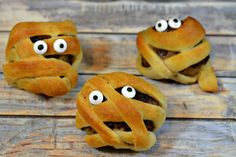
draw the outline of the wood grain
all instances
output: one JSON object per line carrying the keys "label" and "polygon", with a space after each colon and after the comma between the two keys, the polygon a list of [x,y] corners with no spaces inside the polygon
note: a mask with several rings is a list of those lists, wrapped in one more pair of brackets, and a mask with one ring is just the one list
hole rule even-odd
{"label": "wood grain", "polygon": [[[156,81],[145,78],[145,79],[153,84],[153,85],[158,86],[168,99],[168,117],[177,118],[223,118],[227,118],[236,119],[236,78],[219,78],[219,84],[221,91],[217,94],[212,94],[203,92],[199,89],[198,85],[183,85],[171,83]],[[56,116],[74,116],[76,112],[76,95],[79,91],[81,87],[86,81],[86,80],[95,75],[80,75],[79,78],[77,87],[67,94],[63,96],[50,98],[39,95],[37,95],[21,90],[15,88],[7,85],[7,84],[2,78],[1,74],[0,87],[0,115],[25,115]]]}
{"label": "wood grain", "polygon": [[[236,31],[236,5],[234,1],[213,0],[203,1],[183,0],[175,1],[171,0],[165,1],[143,0],[137,1],[131,0],[125,1],[121,0],[111,1],[104,0],[100,1],[88,0],[43,0],[39,1],[25,0],[0,0],[0,126],[0,157],[39,157],[50,156],[54,157],[73,156],[108,156],[112,157],[127,156],[160,156],[164,157],[181,156],[221,156],[234,157],[236,153]],[[175,17],[182,19],[188,16],[192,16],[198,19],[205,28],[212,46],[211,62],[219,79],[220,92],[216,94],[205,93],[199,89],[197,85],[182,85],[171,82],[167,82],[145,79],[161,89],[168,99],[167,121],[157,133],[158,143],[148,151],[137,153],[126,150],[102,149],[92,149],[83,140],[85,133],[75,128],[76,96],[83,84],[90,78],[97,74],[116,71],[122,71],[141,76],[134,66],[137,54],[136,43],[136,33],[150,26],[154,25],[157,20]],[[84,54],[83,60],[79,70],[79,79],[76,88],[64,96],[50,98],[26,92],[7,85],[3,78],[2,65],[5,61],[5,49],[10,29],[17,23],[24,21],[60,21],[64,19],[71,19],[76,23]]]}
{"label": "wood grain", "polygon": [[[137,55],[136,40],[136,35],[132,35],[104,34],[79,34],[78,36],[81,41],[82,46],[83,50],[83,58],[82,63],[79,69],[79,73],[88,73],[86,74],[95,73],[101,73],[115,71],[121,71],[128,72],[134,74],[138,74],[140,73],[136,70],[135,63]],[[211,61],[214,68],[218,76],[226,76],[231,77],[236,76],[236,37],[222,36],[208,36],[208,38],[212,44],[212,48]],[[8,33],[0,33],[0,62],[1,64],[5,62],[5,53],[4,53],[8,37]],[[2,66],[0,66],[0,71],[2,71]]]}
{"label": "wood grain", "polygon": [[45,0],[38,1],[24,0],[20,1],[16,0],[12,0],[8,1],[0,0],[0,31],[8,31],[17,23],[23,21],[56,21],[64,19],[71,19],[76,22],[80,32],[116,32],[135,33],[149,26],[154,25],[157,20],[162,19],[168,19],[176,16],[181,19],[187,16],[193,16],[199,20],[204,26],[208,34],[236,34],[236,27],[235,29],[236,21],[236,3],[232,2],[217,1],[208,1],[192,2],[182,0],[182,1],[168,3],[142,0],[143,1],[111,1],[95,2],[97,1],[53,0],[49,1]]}
{"label": "wood grain", "polygon": [[75,128],[75,123],[74,119],[37,118],[1,118],[0,121],[1,126],[0,129],[0,155],[12,157],[15,156],[20,157],[35,156],[33,157],[49,156],[117,156],[117,157],[122,155],[129,156],[185,156],[191,154],[191,156],[234,156],[236,153],[236,141],[235,139],[236,121],[208,121],[180,120],[182,121],[174,120],[167,120],[160,130],[156,133],[158,141],[151,149],[145,152],[136,153],[128,150],[94,149],[90,148],[84,141],[83,137],[85,133]]}

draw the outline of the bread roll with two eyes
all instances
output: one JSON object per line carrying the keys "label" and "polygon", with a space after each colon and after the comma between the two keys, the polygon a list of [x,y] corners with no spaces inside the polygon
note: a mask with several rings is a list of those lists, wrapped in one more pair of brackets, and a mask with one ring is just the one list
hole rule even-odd
{"label": "bread roll with two eyes", "polygon": [[98,148],[106,146],[111,146],[118,149],[130,149],[136,151],[142,151],[151,148],[156,142],[156,137],[154,132],[160,128],[165,121],[167,104],[164,96],[157,88],[140,78],[126,73],[118,72],[105,74],[95,76],[90,79],[84,84],[77,97],[77,107],[78,109],[76,117],[76,124],[77,128],[88,131],[85,137],[85,140],[91,147]]}
{"label": "bread roll with two eyes", "polygon": [[171,19],[167,21],[163,20],[158,21],[155,27],[150,27],[143,31],[138,33],[137,40],[137,47],[139,52],[136,63],[136,66],[140,73],[150,78],[159,80],[162,79],[170,79],[183,84],[190,84],[198,82],[200,88],[205,91],[210,92],[217,92],[218,90],[217,78],[211,66],[209,58],[210,58],[211,46],[209,42],[205,37],[205,31],[201,24],[195,19],[191,17],[188,17],[182,21],[175,19]]}
{"label": "bread roll with two eyes", "polygon": [[70,21],[64,21],[62,22],[22,22],[15,25],[10,34],[6,50],[6,62],[3,66],[4,77],[9,84],[33,93],[42,94],[49,96],[53,96],[62,95],[70,91],[76,85],[78,76],[77,71],[82,58],[82,50],[78,39],[76,26]]}

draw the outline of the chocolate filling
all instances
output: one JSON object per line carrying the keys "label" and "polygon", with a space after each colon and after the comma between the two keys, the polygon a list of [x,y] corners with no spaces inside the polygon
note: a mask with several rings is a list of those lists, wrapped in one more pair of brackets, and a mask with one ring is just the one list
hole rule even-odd
{"label": "chocolate filling", "polygon": [[[105,122],[103,123],[111,129],[114,130],[128,131],[131,131],[131,128],[124,122]],[[153,131],[155,127],[153,122],[150,120],[144,120],[144,123],[148,131]],[[96,134],[97,133],[93,128],[89,127],[83,127],[82,130],[86,131],[88,135]]]}
{"label": "chocolate filling", "polygon": [[[161,106],[160,102],[157,100],[156,100],[148,95],[147,95],[136,90],[136,94],[134,98],[131,99],[133,99],[141,101],[147,103],[158,106]],[[116,91],[120,93],[121,93],[121,89],[123,88],[117,88]]]}
{"label": "chocolate filling", "polygon": [[49,39],[52,37],[49,35],[37,35],[39,36],[34,36],[30,37],[31,42],[34,43],[40,40]]}
{"label": "chocolate filling", "polygon": [[47,55],[43,57],[48,58],[53,58],[64,61],[65,62],[70,64],[71,65],[72,65],[74,60],[74,56],[69,54],[67,55]]}

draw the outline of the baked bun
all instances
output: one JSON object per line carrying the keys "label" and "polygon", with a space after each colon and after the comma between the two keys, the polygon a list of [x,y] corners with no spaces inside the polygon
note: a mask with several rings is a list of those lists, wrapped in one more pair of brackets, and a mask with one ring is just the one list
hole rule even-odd
{"label": "baked bun", "polygon": [[147,150],[154,145],[156,141],[156,137],[153,131],[159,129],[164,122],[166,117],[166,100],[162,93],[156,88],[142,79],[126,73],[117,72],[106,74],[98,75],[88,80],[82,88],[77,97],[77,107],[78,109],[76,117],[76,123],[77,127],[88,132],[84,140],[92,147],[97,148],[105,146],[111,146],[117,149],[129,149],[139,151]]}
{"label": "baked bun", "polygon": [[62,22],[22,22],[15,25],[10,34],[6,50],[6,58],[7,62],[3,66],[3,70],[5,78],[8,83],[9,84],[33,93],[40,93],[49,96],[53,96],[62,95],[70,91],[77,84],[77,70],[82,58],[82,52],[79,41],[77,37],[77,30],[75,25],[70,21],[64,21]]}
{"label": "baked bun", "polygon": [[144,75],[151,78],[156,79],[170,79],[180,83],[187,84],[191,84],[197,82],[202,90],[210,92],[217,92],[218,90],[217,79],[212,68],[210,64],[209,57],[210,52],[211,48],[209,41],[205,37],[205,31],[201,24],[195,19],[191,17],[188,17],[182,21],[177,19],[161,20],[157,22],[155,26],[138,33],[137,40],[137,46],[139,53],[136,63],[137,69]]}

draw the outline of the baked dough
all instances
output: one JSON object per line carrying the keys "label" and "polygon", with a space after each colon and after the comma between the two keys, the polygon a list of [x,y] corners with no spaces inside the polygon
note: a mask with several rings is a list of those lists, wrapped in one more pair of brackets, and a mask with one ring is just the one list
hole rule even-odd
{"label": "baked dough", "polygon": [[62,22],[22,22],[15,25],[10,34],[6,50],[6,62],[3,67],[4,76],[9,85],[12,85],[30,92],[43,94],[49,96],[53,96],[62,95],[70,91],[77,84],[77,70],[82,58],[82,52],[79,41],[77,37],[77,29],[73,22],[69,21],[64,21]]}
{"label": "baked dough", "polygon": [[126,73],[118,72],[113,73],[98,75],[88,80],[82,88],[77,97],[77,106],[78,110],[76,116],[76,127],[87,131],[87,135],[85,137],[85,141],[92,147],[97,148],[105,146],[111,146],[118,149],[129,149],[139,151],[147,150],[154,145],[156,141],[156,137],[153,131],[159,129],[164,122],[166,117],[166,106],[167,108],[166,100],[162,93],[156,88],[147,82],[140,78]]}
{"label": "baked dough", "polygon": [[[209,56],[211,49],[210,43],[205,37],[205,31],[201,24],[195,19],[191,17],[188,17],[182,21],[180,27],[176,29],[168,27],[165,32],[164,29],[160,29],[161,32],[157,31],[156,27],[150,27],[143,31],[138,33],[137,40],[137,46],[139,53],[137,58],[136,65],[137,69],[145,76],[155,79],[170,79],[183,84],[190,84],[198,82],[200,88],[205,91],[212,92],[217,92],[218,90],[217,79],[213,70],[210,64]],[[161,21],[164,27],[165,22]]]}

